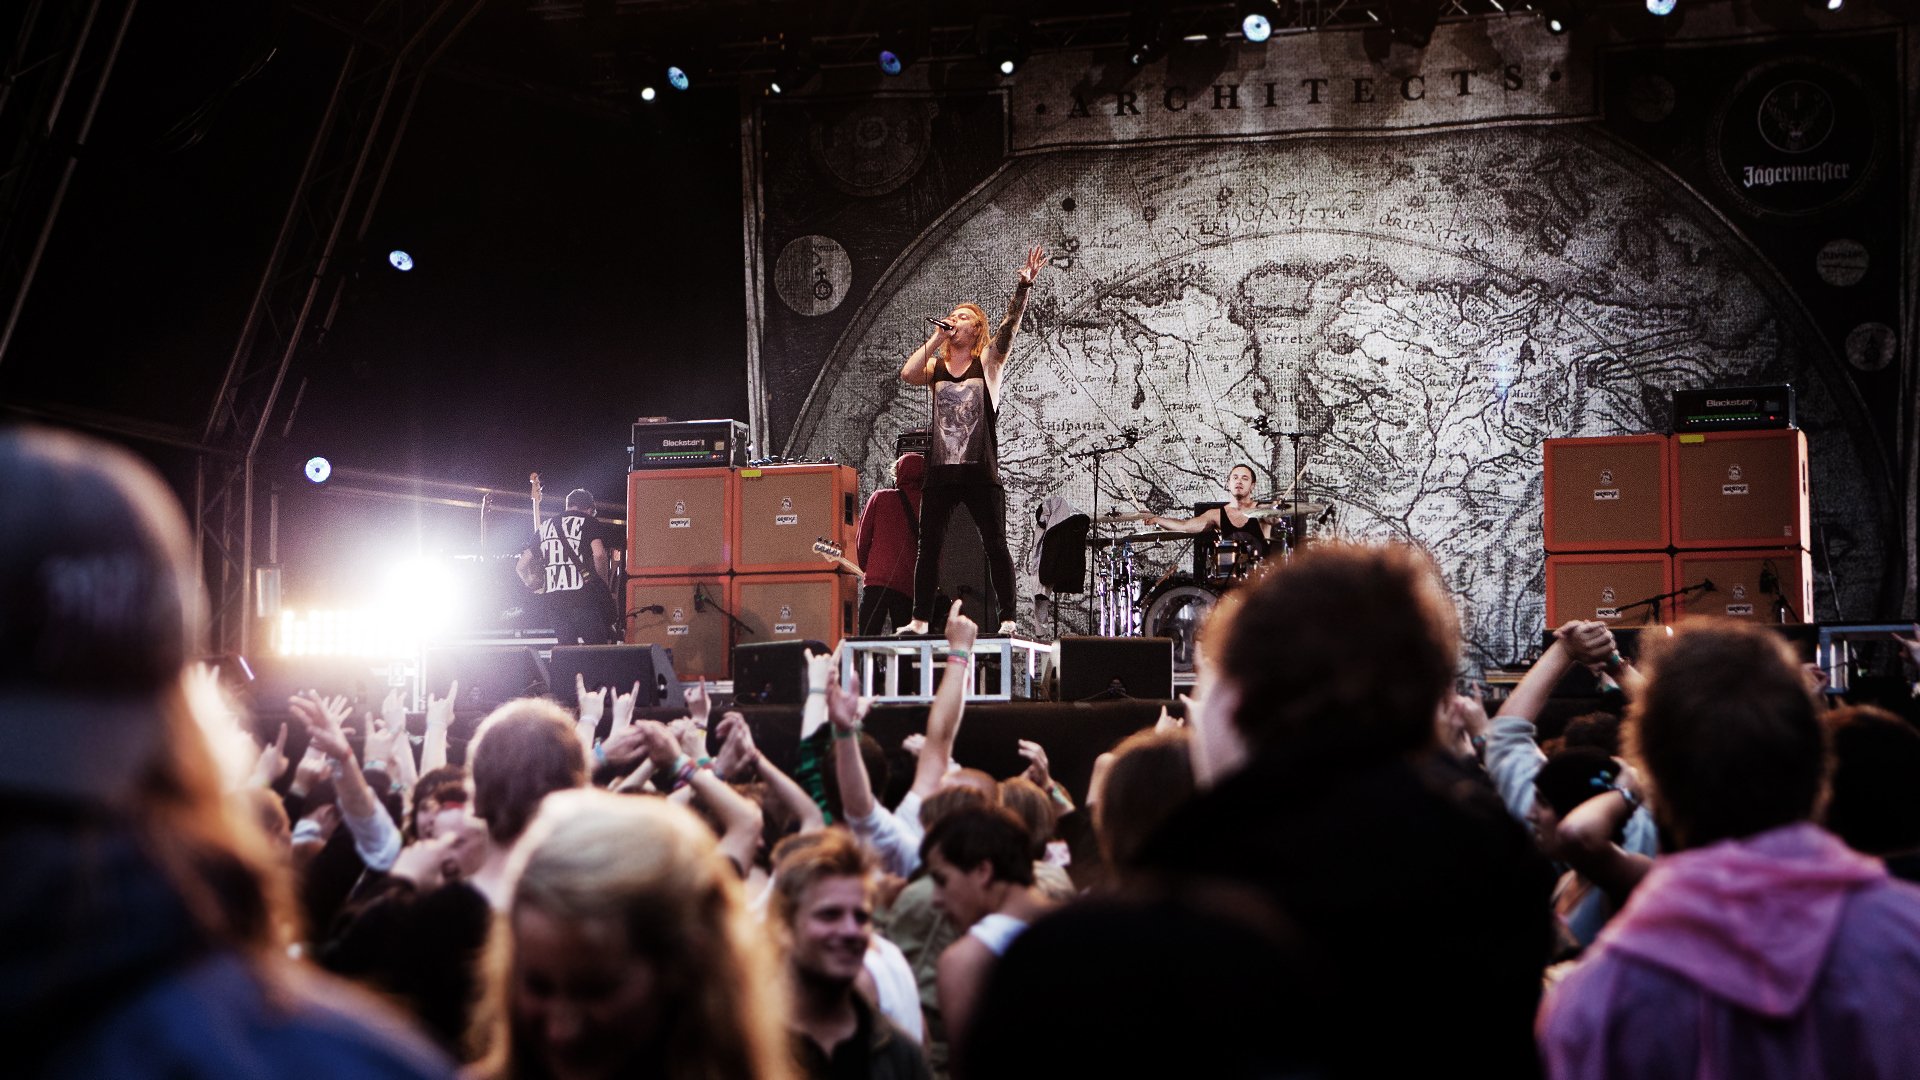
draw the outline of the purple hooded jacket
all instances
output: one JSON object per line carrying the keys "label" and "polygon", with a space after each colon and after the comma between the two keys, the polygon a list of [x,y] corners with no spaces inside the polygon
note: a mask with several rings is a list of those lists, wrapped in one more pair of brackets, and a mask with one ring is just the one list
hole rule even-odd
{"label": "purple hooded jacket", "polygon": [[1816,825],[1803,823],[1660,858],[1583,963],[1545,999],[1538,1024],[1541,1047],[1553,1080],[1678,1077],[1733,1080],[1904,1077],[1920,1075],[1920,888],[1890,879],[1881,861],[1856,853]]}

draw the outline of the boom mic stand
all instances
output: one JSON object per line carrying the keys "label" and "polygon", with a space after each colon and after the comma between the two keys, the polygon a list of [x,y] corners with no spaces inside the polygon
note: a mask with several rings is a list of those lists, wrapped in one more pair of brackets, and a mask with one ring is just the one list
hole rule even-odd
{"label": "boom mic stand", "polygon": [[1654,609],[1654,621],[1659,624],[1661,616],[1659,605],[1664,601],[1685,596],[1696,592],[1700,593],[1717,592],[1717,588],[1711,580],[1704,578],[1698,583],[1615,607],[1616,612],[1623,614],[1636,608],[1652,605]]}
{"label": "boom mic stand", "polygon": [[[1125,428],[1121,433],[1124,443],[1090,449],[1067,455],[1068,460],[1091,458],[1093,465],[1092,525],[1097,527],[1099,520],[1098,508],[1102,458],[1107,454],[1123,452],[1131,449],[1138,443],[1140,436],[1136,428]],[[1090,623],[1093,618],[1092,594],[1088,593],[1087,610]]]}

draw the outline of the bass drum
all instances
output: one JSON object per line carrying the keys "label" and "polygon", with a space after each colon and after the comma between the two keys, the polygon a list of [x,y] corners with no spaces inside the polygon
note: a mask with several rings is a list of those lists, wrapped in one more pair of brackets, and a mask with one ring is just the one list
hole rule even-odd
{"label": "bass drum", "polygon": [[1219,591],[1198,583],[1188,575],[1180,574],[1167,579],[1148,598],[1143,623],[1143,634],[1149,637],[1164,637],[1172,639],[1174,668],[1177,673],[1191,674],[1195,669],[1198,632],[1219,597]]}

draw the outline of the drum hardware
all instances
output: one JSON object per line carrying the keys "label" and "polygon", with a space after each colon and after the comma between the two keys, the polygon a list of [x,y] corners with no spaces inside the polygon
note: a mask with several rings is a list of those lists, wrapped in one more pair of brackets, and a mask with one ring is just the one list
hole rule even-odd
{"label": "drum hardware", "polygon": [[1245,517],[1254,520],[1270,520],[1283,519],[1294,516],[1316,517],[1331,511],[1332,505],[1328,503],[1306,502],[1295,503],[1279,500],[1272,507],[1256,509],[1245,513]]}
{"label": "drum hardware", "polygon": [[1088,537],[1087,545],[1096,549],[1120,545],[1138,543],[1154,543],[1193,540],[1193,534],[1169,531],[1154,531],[1137,533],[1116,537]]}
{"label": "drum hardware", "polygon": [[1191,674],[1196,668],[1198,634],[1206,618],[1220,598],[1217,591],[1194,581],[1189,575],[1176,573],[1164,578],[1148,597],[1142,622],[1144,634],[1153,637],[1165,637],[1172,640],[1174,665],[1176,673]]}
{"label": "drum hardware", "polygon": [[1143,512],[1137,513],[1125,513],[1117,511],[1109,511],[1108,513],[1092,520],[1094,525],[1136,523],[1150,521],[1158,515]]}

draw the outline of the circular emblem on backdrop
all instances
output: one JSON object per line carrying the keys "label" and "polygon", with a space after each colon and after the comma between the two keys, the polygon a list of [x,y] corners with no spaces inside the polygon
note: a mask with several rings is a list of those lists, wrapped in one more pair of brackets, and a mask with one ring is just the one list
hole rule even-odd
{"label": "circular emblem on backdrop", "polygon": [[1897,340],[1894,330],[1885,324],[1876,322],[1868,322],[1856,326],[1846,337],[1844,347],[1847,360],[1855,368],[1865,371],[1879,371],[1889,366],[1895,358]]}
{"label": "circular emblem on backdrop", "polygon": [[1821,279],[1829,285],[1844,287],[1855,285],[1863,279],[1869,269],[1869,251],[1863,243],[1849,239],[1835,239],[1826,243],[1816,255],[1816,269]]}
{"label": "circular emblem on backdrop", "polygon": [[835,310],[843,300],[851,283],[851,260],[844,248],[831,238],[810,234],[791,241],[781,251],[774,266],[773,281],[776,293],[789,308],[802,316],[819,316]]}
{"label": "circular emblem on backdrop", "polygon": [[884,99],[853,106],[835,120],[822,116],[810,129],[810,149],[816,163],[834,186],[846,194],[863,197],[881,196],[898,188],[918,172],[926,159],[931,143],[931,124],[938,110],[932,101]]}
{"label": "circular emblem on backdrop", "polygon": [[1755,215],[1788,216],[1814,213],[1837,205],[1858,193],[1880,165],[1889,138],[1884,108],[1851,73],[1824,62],[1802,57],[1775,61],[1752,68],[1723,100],[1713,122],[1712,142],[1719,158],[1715,178],[1743,209]]}

